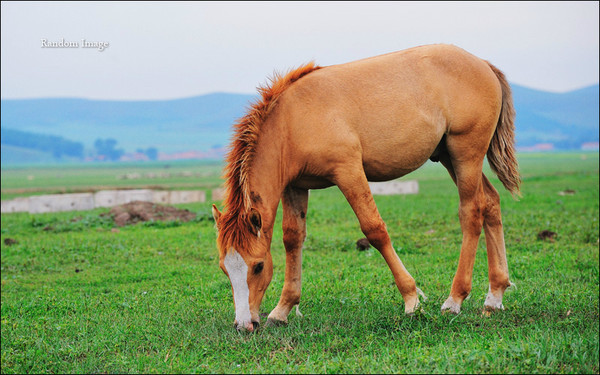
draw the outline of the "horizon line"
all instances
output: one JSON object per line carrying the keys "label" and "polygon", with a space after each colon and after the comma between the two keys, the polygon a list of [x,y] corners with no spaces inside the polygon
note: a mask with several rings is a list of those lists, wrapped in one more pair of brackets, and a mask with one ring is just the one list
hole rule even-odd
{"label": "horizon line", "polygon": [[[79,96],[64,96],[14,97],[0,97],[0,100],[76,100],[99,101],[133,102],[152,102],[173,101],[191,99],[204,96],[223,94],[230,95],[235,95],[254,96],[258,95],[258,92],[252,93],[218,91],[217,91],[213,91],[205,93],[187,96],[157,99],[146,99],[140,98],[136,99],[126,98],[99,98]],[[598,82],[565,91],[557,91],[540,89],[516,83],[508,82],[512,86],[516,86],[527,89],[552,94],[566,94],[596,86],[600,86],[600,82]]]}

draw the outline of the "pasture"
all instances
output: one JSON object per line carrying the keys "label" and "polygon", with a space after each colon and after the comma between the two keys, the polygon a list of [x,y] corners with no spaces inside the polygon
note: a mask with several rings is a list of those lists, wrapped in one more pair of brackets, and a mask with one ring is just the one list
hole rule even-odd
{"label": "pasture", "polygon": [[[599,373],[599,348],[599,194],[598,153],[577,152],[556,154],[519,154],[523,197],[515,202],[485,164],[484,172],[500,192],[510,275],[516,286],[504,295],[505,311],[486,316],[481,313],[488,286],[484,234],[480,240],[473,276],[473,291],[459,315],[441,314],[440,307],[448,295],[459,256],[461,233],[458,218],[458,191],[440,163],[429,163],[403,179],[418,179],[420,192],[416,195],[374,197],[400,257],[428,298],[415,316],[405,316],[403,302],[386,263],[376,250],[357,251],[355,242],[363,237],[353,212],[337,188],[311,191],[307,218],[308,236],[304,246],[301,308],[303,318],[291,313],[288,326],[262,327],[254,335],[233,330],[234,309],[229,280],[219,268],[215,229],[209,202],[179,205],[198,214],[194,222],[147,222],[115,229],[111,219],[99,215],[109,209],[48,214],[3,214],[1,220],[1,359],[2,373],[445,373]],[[199,175],[173,175],[162,180],[121,180],[114,177],[140,168],[165,169],[158,164],[2,169],[2,199],[29,194],[81,191],[102,186],[213,188],[219,185],[220,164],[172,163],[169,169],[191,171]],[[261,306],[262,322],[278,300],[282,288],[285,258],[279,212],[271,249],[274,263],[274,277]],[[537,234],[545,229],[556,233],[555,238],[539,239]]]}
{"label": "pasture", "polygon": [[109,189],[139,189],[143,188],[176,190],[211,189],[219,186],[222,182],[220,178],[222,170],[222,164],[212,161],[180,161],[176,162],[148,162],[128,163],[84,164],[62,165],[58,164],[43,166],[32,165],[27,167],[2,167],[1,175],[2,183],[1,196],[2,200],[23,196],[49,194],[91,192]]}

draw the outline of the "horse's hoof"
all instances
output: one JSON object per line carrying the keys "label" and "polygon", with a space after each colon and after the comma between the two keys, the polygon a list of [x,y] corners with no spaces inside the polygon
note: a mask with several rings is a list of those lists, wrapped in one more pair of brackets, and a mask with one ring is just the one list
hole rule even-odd
{"label": "horse's hoof", "polygon": [[405,309],[405,315],[408,316],[414,316],[416,312],[417,312],[419,308],[420,310],[420,306],[418,306],[418,307],[410,309]]}
{"label": "horse's hoof", "polygon": [[504,310],[504,306],[500,303],[499,305],[495,304],[496,305],[484,304],[484,308],[482,312],[482,316],[486,316],[487,317],[491,316],[491,314],[498,311],[502,311]]}
{"label": "horse's hoof", "polygon": [[286,321],[284,321],[272,318],[268,318],[265,327],[274,327],[287,325],[289,323]]}
{"label": "horse's hoof", "polygon": [[419,302],[418,295],[413,295],[406,298],[405,299],[405,314],[409,316],[412,316],[417,310],[421,309],[421,305]]}
{"label": "horse's hoof", "polygon": [[249,324],[245,326],[234,323],[234,329],[235,329],[239,332],[247,332],[251,333],[257,331],[260,325],[260,323],[256,321],[252,321],[251,324]]}
{"label": "horse's hoof", "polygon": [[425,311],[420,304],[416,307],[416,308],[411,311],[405,311],[405,315],[409,317],[414,317],[422,315],[426,314],[425,313]]}
{"label": "horse's hoof", "polygon": [[441,308],[442,313],[447,313],[447,312],[455,314],[459,314],[460,312],[460,308],[461,308],[460,304],[456,303],[452,297],[450,296],[444,303]]}

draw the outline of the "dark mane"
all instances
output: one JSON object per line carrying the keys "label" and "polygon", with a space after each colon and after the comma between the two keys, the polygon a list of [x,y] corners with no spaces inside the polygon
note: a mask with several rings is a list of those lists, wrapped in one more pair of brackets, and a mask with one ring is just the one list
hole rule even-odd
{"label": "dark mane", "polygon": [[255,153],[261,126],[284,90],[297,80],[309,73],[320,68],[312,62],[290,71],[284,75],[275,73],[269,85],[257,87],[261,97],[249,107],[246,114],[235,123],[233,128],[234,132],[229,152],[226,157],[226,164],[224,176],[226,191],[224,203],[226,211],[219,221],[218,243],[220,251],[226,252],[232,247],[238,249],[248,247],[243,245],[248,243],[251,238],[250,228],[246,218],[251,207],[251,203],[248,178],[252,161]]}

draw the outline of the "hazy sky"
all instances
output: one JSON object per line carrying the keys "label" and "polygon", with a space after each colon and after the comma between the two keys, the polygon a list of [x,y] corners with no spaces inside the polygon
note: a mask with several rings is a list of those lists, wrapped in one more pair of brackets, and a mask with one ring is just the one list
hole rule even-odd
{"label": "hazy sky", "polygon": [[[457,45],[491,62],[505,72],[510,82],[538,89],[561,92],[587,86],[599,82],[599,2],[534,2],[168,2],[39,2],[1,2],[1,98],[76,97],[99,99],[170,99],[218,92],[255,93],[256,85],[264,83],[274,70],[283,71],[311,60],[320,65],[337,64],[424,44],[444,42]],[[42,40],[58,42],[62,40],[79,43],[79,48],[42,48]],[[109,42],[105,51],[81,47],[81,39],[94,42]]]}

